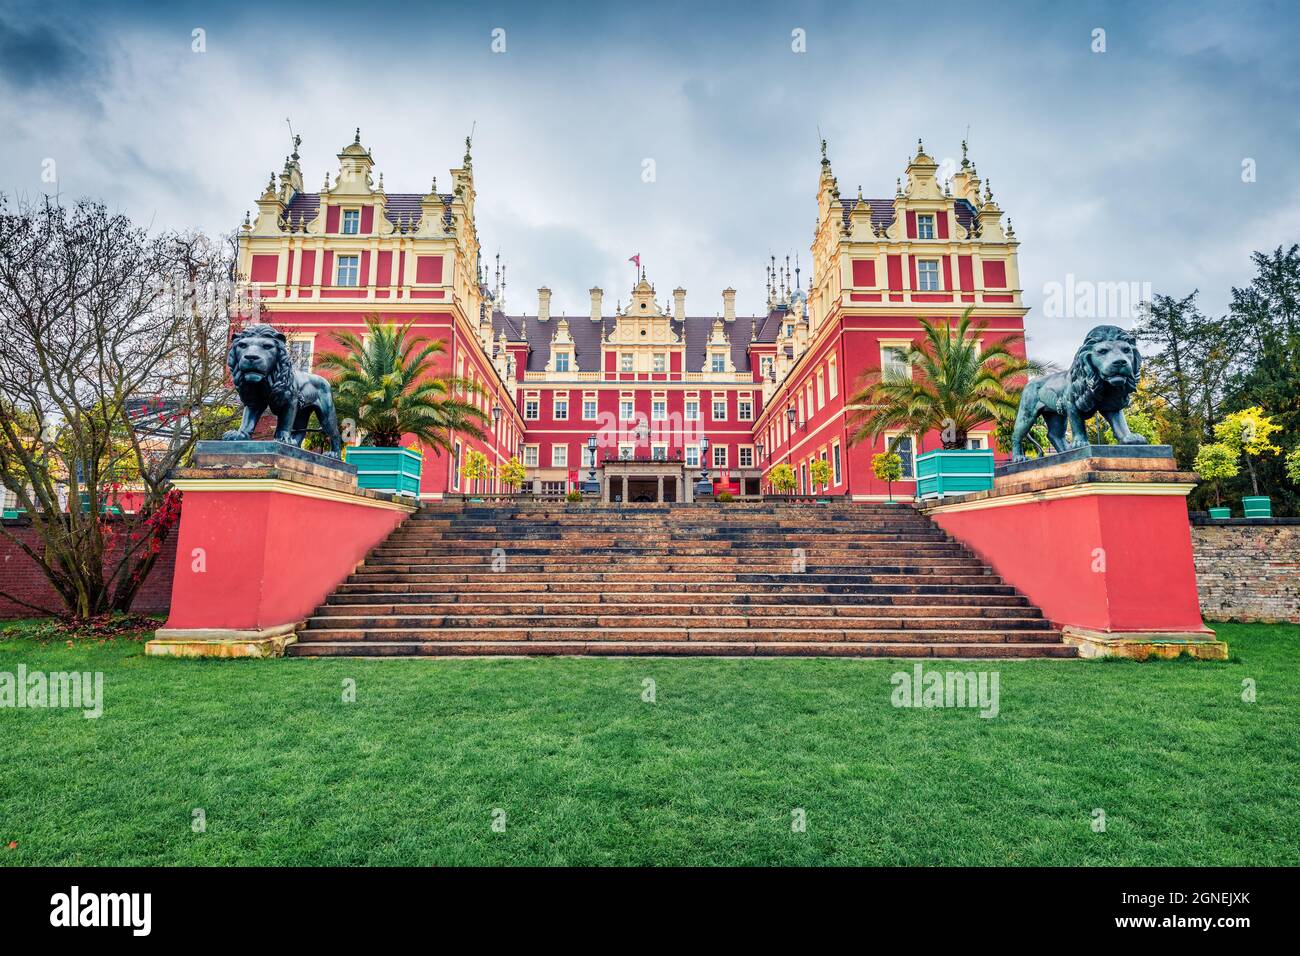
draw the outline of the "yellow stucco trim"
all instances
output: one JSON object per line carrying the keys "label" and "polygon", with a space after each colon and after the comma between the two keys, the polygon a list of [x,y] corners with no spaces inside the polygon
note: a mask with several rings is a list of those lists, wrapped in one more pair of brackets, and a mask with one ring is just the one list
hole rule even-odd
{"label": "yellow stucco trim", "polygon": [[183,492],[194,491],[221,492],[275,492],[317,499],[412,513],[418,510],[418,505],[372,498],[341,491],[289,481],[284,479],[262,478],[192,478],[173,480],[172,486]]}
{"label": "yellow stucco trim", "polygon": [[943,514],[1010,506],[1041,501],[1047,501],[1090,496],[1125,495],[1135,496],[1185,496],[1195,487],[1195,483],[1173,482],[1104,482],[1074,484],[1036,492],[1031,492],[967,501],[957,501],[950,504],[940,504],[924,508],[926,514]]}

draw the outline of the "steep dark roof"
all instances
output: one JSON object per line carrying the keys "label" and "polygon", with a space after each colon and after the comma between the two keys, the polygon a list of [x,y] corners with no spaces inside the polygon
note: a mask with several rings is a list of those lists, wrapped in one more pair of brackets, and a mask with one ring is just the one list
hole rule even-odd
{"label": "steep dark roof", "polygon": [[[889,226],[894,220],[893,199],[867,199],[862,200],[870,204],[872,224],[879,228]],[[958,223],[968,231],[977,214],[973,205],[967,199],[956,199],[953,207]],[[843,221],[848,224],[851,214],[859,202],[857,198],[841,199]]]}
{"label": "steep dark roof", "polygon": [[[424,194],[414,193],[386,193],[385,217],[396,226],[400,219],[418,225],[421,219]],[[320,203],[319,193],[296,193],[286,207],[286,216],[296,222],[301,219],[303,223],[310,222],[318,214]],[[444,226],[452,222],[451,207],[453,196],[449,194],[439,194],[444,206],[443,219]]]}
{"label": "steep dark roof", "polygon": [[[560,316],[552,315],[548,321],[540,321],[537,316],[509,316],[494,310],[493,315],[493,338],[504,331],[507,339],[515,342],[526,341],[530,347],[527,371],[543,371],[549,361],[551,339]],[[759,325],[758,342],[775,342],[782,319],[787,313],[784,309],[775,309],[765,317],[737,316],[733,322],[723,322],[724,334],[729,341],[732,362],[738,372],[751,371],[748,350],[754,325]],[[587,315],[565,316],[569,333],[574,342],[575,360],[578,371],[600,371],[601,341],[615,326],[618,318],[604,315],[598,324]],[[673,334],[683,337],[685,345],[685,372],[704,371],[708,343],[716,316],[687,316],[684,321],[669,319]]]}

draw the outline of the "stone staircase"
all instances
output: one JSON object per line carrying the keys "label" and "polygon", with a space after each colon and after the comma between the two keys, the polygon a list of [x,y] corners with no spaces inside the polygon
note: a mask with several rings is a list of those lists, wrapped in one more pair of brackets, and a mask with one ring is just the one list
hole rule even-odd
{"label": "stone staircase", "polygon": [[287,653],[293,656],[553,655],[557,654],[1005,658],[1077,656],[1036,607],[908,504],[842,503],[825,504],[766,502],[681,505],[602,505],[529,502],[496,505],[450,502],[425,505],[377,548],[310,618]]}

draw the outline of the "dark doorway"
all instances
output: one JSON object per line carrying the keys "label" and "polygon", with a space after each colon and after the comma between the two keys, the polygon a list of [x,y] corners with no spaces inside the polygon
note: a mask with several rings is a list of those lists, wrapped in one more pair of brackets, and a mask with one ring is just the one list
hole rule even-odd
{"label": "dark doorway", "polygon": [[658,494],[658,478],[629,478],[627,482],[628,488],[627,501],[633,503],[656,503]]}

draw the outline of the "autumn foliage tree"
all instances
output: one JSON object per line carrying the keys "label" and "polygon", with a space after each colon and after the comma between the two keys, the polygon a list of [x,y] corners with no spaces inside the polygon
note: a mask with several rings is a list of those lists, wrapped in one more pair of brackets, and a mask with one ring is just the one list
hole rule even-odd
{"label": "autumn foliage tree", "polygon": [[0,195],[0,480],[25,511],[41,541],[38,548],[4,528],[0,530],[39,567],[62,600],[63,608],[27,607],[82,618],[128,609],[179,516],[179,499],[167,477],[187,459],[197,439],[219,435],[234,417],[235,401],[226,379],[225,355],[234,284],[232,244],[193,234],[150,235],[96,202],[83,201],[67,208],[51,199],[15,205]]}

